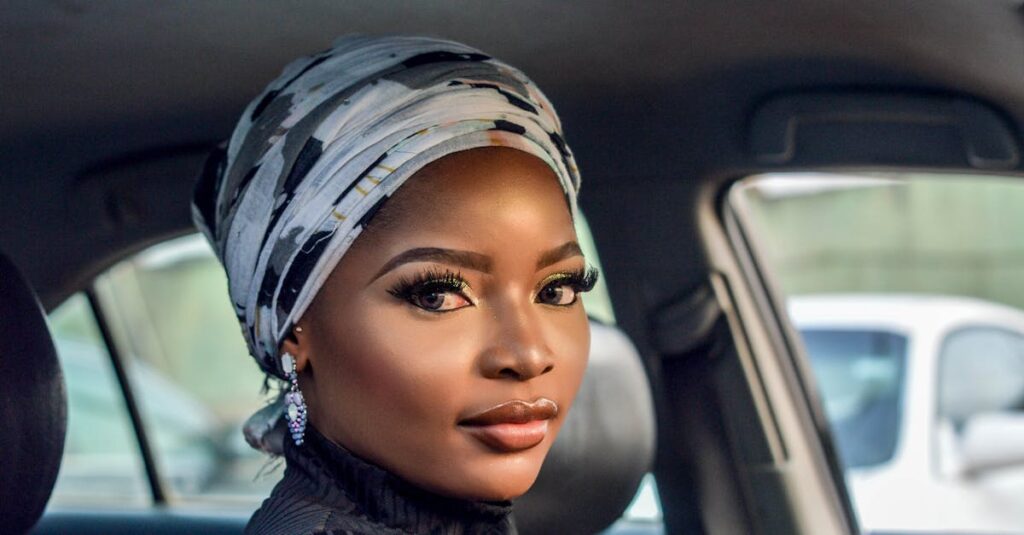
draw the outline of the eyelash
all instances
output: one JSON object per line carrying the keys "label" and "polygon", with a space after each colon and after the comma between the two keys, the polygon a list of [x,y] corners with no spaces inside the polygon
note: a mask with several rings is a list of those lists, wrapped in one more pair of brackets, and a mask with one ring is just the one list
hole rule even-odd
{"label": "eyelash", "polygon": [[460,273],[453,272],[449,270],[442,271],[435,269],[428,269],[411,278],[405,277],[401,278],[387,292],[395,297],[413,303],[413,298],[421,294],[429,293],[428,290],[436,292],[462,292],[469,286]]}
{"label": "eyelash", "polygon": [[[440,270],[433,268],[424,271],[412,277],[401,277],[387,292],[393,296],[405,301],[418,308],[423,308],[416,304],[416,298],[422,295],[430,293],[462,293],[469,285],[460,273],[449,270]],[[553,284],[570,287],[576,294],[571,302],[564,305],[551,305],[554,306],[568,306],[574,304],[578,299],[579,294],[591,291],[596,284],[599,277],[599,271],[591,266],[584,268],[556,273],[550,276],[540,290],[541,291]],[[451,311],[429,311],[439,313]]]}
{"label": "eyelash", "polygon": [[578,299],[580,294],[591,291],[595,286],[599,277],[599,273],[597,269],[591,266],[574,270],[557,273],[549,277],[540,290],[541,291],[553,284],[560,286],[569,286],[574,292],[574,298],[569,304],[552,306],[568,306],[575,303]]}

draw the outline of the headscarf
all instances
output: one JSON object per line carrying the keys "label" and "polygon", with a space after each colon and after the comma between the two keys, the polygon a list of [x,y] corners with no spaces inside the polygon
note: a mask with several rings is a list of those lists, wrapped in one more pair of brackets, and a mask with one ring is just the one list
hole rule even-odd
{"label": "headscarf", "polygon": [[[571,213],[575,217],[579,175],[571,151],[563,140],[560,122],[550,102],[522,72],[464,44],[432,38],[351,36],[338,39],[329,50],[295,60],[246,108],[226,146],[214,151],[197,183],[192,204],[192,219],[207,239],[227,272],[230,297],[250,353],[264,371],[284,380],[285,373],[278,358],[279,345],[300,318],[343,255],[384,202],[418,169],[448,154],[477,147],[498,146],[514,148],[537,156],[549,165],[561,183]],[[264,410],[261,426],[271,426],[280,413],[280,403]],[[258,434],[247,427],[247,439],[259,440]]]}

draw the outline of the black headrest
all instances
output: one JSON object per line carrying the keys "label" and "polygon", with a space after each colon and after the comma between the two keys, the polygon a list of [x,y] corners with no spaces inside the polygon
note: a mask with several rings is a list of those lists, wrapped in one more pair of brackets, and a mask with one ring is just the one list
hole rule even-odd
{"label": "black headrest", "polygon": [[592,322],[590,359],[580,391],[533,487],[515,503],[515,518],[521,534],[592,534],[602,531],[618,519],[634,497],[643,476],[652,466],[655,444],[655,421],[652,397],[648,381],[637,351],[627,337],[616,328]]}
{"label": "black headrest", "polygon": [[55,348],[46,323],[44,312],[31,288],[10,260],[0,252],[0,516],[3,533],[25,533],[39,520],[52,491],[62,457],[66,427],[66,391]]}

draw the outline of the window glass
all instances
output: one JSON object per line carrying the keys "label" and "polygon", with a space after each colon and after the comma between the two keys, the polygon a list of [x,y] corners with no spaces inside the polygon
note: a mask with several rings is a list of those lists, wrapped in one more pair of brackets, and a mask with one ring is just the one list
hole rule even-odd
{"label": "window glass", "polygon": [[227,282],[222,268],[202,236],[195,234],[160,243],[114,266],[96,281],[96,287],[121,352],[155,455],[159,472],[171,496],[181,500],[202,496],[204,500],[241,501],[256,506],[281,476],[282,470],[269,469],[269,457],[249,448],[240,432],[243,421],[269,398],[260,392],[264,377],[250,357],[227,295]]}
{"label": "window glass", "polygon": [[660,499],[653,474],[647,473],[642,480],[637,493],[623,515],[623,525],[631,523],[657,523],[663,521],[663,515],[661,507]]}
{"label": "window glass", "polygon": [[150,496],[138,446],[108,352],[98,329],[86,297],[78,293],[49,314],[49,323],[63,371],[68,400],[68,418],[63,459],[49,506],[86,505],[113,505],[118,507],[149,504]]}
{"label": "window glass", "polygon": [[867,532],[1020,533],[1024,521],[1024,296],[1024,182],[1006,177],[913,173],[775,173],[750,177],[737,183],[727,196],[762,273],[784,301],[792,323],[801,338],[828,419],[861,527]]}

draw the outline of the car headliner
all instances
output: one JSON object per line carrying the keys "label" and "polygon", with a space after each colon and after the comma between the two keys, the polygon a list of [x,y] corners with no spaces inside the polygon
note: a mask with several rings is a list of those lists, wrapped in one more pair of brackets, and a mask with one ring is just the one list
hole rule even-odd
{"label": "car headliner", "polygon": [[228,136],[239,111],[291,58],[325,48],[336,36],[350,32],[432,34],[464,41],[522,68],[543,88],[560,112],[583,173],[582,205],[590,220],[621,324],[644,351],[645,311],[706,281],[708,267],[699,237],[696,212],[704,187],[757,168],[746,145],[746,122],[755,104],[780,91],[837,88],[916,90],[965,94],[997,105],[1019,129],[1024,121],[1024,35],[1020,2],[946,0],[621,2],[613,0],[482,2],[323,1],[298,3],[231,1],[187,4],[64,0],[7,2],[0,18],[0,110],[0,187],[0,245],[26,273],[48,307],[53,306],[117,258],[148,243],[190,229],[187,203],[195,173],[209,145]]}

